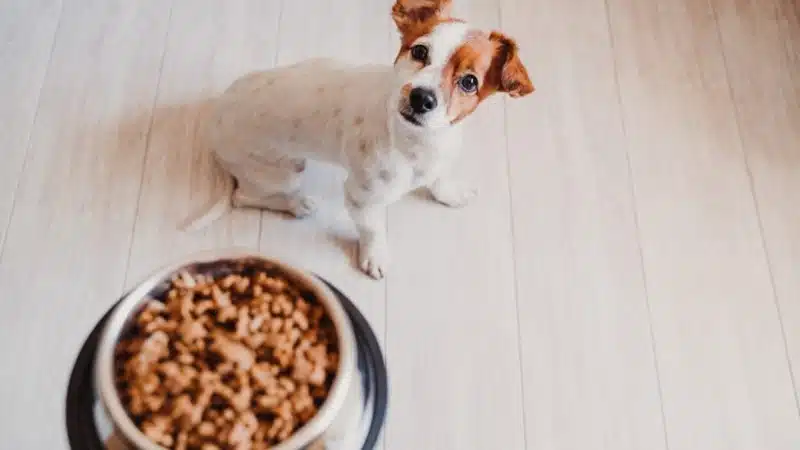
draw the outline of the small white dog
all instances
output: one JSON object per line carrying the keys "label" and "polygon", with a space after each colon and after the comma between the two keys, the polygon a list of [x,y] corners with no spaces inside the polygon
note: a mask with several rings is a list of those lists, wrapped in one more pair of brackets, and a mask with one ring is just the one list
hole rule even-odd
{"label": "small white dog", "polygon": [[476,193],[452,181],[447,174],[460,149],[461,123],[483,99],[498,91],[517,97],[528,95],[534,89],[512,39],[498,32],[484,32],[449,16],[450,0],[397,0],[391,13],[401,35],[401,47],[393,66],[351,66],[322,58],[244,76],[232,84],[214,103],[213,109],[201,128],[218,164],[226,171],[226,196],[187,228],[200,228],[233,207],[251,207],[286,212],[300,218],[313,212],[315,202],[299,193],[298,186],[307,158],[342,165],[349,173],[344,187],[349,211],[359,233],[359,265],[370,277],[383,278],[388,260],[385,230],[385,207],[411,191],[426,186],[436,201],[455,207],[465,205]]}

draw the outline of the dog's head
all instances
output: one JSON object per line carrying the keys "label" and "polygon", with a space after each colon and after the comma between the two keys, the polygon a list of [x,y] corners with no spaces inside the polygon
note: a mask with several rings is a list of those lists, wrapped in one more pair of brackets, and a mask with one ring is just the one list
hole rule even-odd
{"label": "dog's head", "polygon": [[398,106],[398,114],[410,124],[425,128],[441,128],[455,124],[474,111],[481,101],[496,92],[504,92],[513,97],[520,97],[535,91],[526,70],[519,58],[516,44],[514,40],[498,32],[489,32],[472,28],[464,21],[450,17],[451,0],[397,0],[392,9],[392,15],[401,35],[401,47],[394,64],[403,81]]}

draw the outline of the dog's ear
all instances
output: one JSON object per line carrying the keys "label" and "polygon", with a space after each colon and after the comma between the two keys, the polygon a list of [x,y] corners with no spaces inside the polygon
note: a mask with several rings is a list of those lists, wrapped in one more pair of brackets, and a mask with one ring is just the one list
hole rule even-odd
{"label": "dog's ear", "polygon": [[502,92],[506,92],[512,97],[521,97],[532,93],[535,89],[528,75],[527,71],[519,57],[517,44],[513,39],[499,32],[492,32],[490,35],[490,40],[496,43],[496,51],[493,61],[494,71],[499,75],[497,91]]}
{"label": "dog's ear", "polygon": [[451,0],[397,0],[392,9],[392,16],[400,32],[405,34],[416,24],[430,20],[432,18],[439,18],[443,19],[450,18]]}

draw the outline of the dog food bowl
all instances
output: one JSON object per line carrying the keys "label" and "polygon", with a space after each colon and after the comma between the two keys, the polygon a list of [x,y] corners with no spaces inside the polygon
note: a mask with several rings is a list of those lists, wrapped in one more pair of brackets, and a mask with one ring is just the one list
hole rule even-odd
{"label": "dog food bowl", "polygon": [[278,450],[325,449],[349,450],[374,448],[384,423],[388,397],[388,381],[384,360],[377,340],[367,321],[350,300],[337,289],[322,279],[275,260],[243,251],[232,250],[203,253],[161,270],[149,277],[114,305],[98,323],[87,339],[75,363],[68,388],[66,411],[68,437],[72,450],[90,450],[112,448],[131,450],[164,450],[140,431],[125,411],[114,384],[114,350],[120,338],[130,327],[134,318],[151,296],[164,293],[173,275],[179,272],[220,274],[230,272],[232,266],[239,264],[268,266],[276,269],[295,283],[310,291],[324,308],[333,323],[338,340],[339,366],[327,397],[314,417],[273,449]]}

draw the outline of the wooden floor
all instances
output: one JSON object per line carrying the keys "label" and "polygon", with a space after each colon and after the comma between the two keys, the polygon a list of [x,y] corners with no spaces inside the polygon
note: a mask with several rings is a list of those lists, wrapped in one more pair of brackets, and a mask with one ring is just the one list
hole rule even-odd
{"label": "wooden floor", "polygon": [[125,289],[158,266],[199,250],[239,245],[296,262],[329,278],[355,299],[382,338],[391,373],[391,410],[382,445],[385,450],[800,450],[799,380],[800,374],[800,10],[794,0],[454,0],[458,14],[481,26],[500,28],[518,39],[538,92],[522,100],[492,99],[472,120],[460,173],[480,188],[480,197],[465,210],[448,210],[413,196],[388,209],[393,264],[386,281],[373,282],[352,268],[354,230],[341,206],[340,172],[316,167],[309,187],[330,197],[319,218],[298,222],[266,213],[240,210],[202,233],[184,234],[176,227],[212,195],[208,158],[192,148],[192,128],[203,102],[246,71],[323,55],[358,61],[392,62],[398,42],[389,16],[390,0],[0,0],[0,298],[5,312],[0,320],[0,396],[6,404],[1,427],[4,449],[66,449],[63,405],[67,376],[80,345],[95,322]]}

